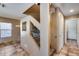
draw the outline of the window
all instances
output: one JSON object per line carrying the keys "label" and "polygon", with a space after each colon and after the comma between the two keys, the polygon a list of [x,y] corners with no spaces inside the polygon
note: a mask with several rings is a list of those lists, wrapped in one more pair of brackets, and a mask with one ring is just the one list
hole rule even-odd
{"label": "window", "polygon": [[2,38],[11,37],[12,33],[12,24],[10,23],[6,23],[0,22],[0,38]]}

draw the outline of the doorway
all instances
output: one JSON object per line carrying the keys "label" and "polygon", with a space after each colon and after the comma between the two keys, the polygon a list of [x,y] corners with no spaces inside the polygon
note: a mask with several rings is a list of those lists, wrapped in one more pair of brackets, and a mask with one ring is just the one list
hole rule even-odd
{"label": "doorway", "polygon": [[71,45],[72,45],[76,47],[78,46],[77,43],[77,20],[75,19],[67,19],[69,20],[65,20],[65,43]]}

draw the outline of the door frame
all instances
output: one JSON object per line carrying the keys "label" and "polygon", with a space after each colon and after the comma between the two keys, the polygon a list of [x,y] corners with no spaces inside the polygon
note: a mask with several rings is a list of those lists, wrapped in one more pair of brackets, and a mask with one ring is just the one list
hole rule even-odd
{"label": "door frame", "polygon": [[[67,42],[67,31],[66,20],[74,20],[72,19],[78,20],[79,18],[68,18],[70,19],[65,19],[64,23],[65,21],[65,34],[64,32],[65,36],[64,34],[65,40],[65,45]],[[77,44],[78,46],[78,33],[76,30],[76,33]],[[76,26],[77,30],[76,28],[77,31],[78,29],[77,26],[78,28],[77,22],[76,20]]]}

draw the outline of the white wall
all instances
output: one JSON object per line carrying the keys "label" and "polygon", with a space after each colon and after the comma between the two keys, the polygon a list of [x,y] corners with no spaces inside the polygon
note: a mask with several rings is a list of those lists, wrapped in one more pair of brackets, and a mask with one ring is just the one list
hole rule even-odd
{"label": "white wall", "polygon": [[[21,19],[21,45],[25,50],[29,49],[30,54],[33,55],[39,55],[39,48],[34,40],[30,35],[30,22],[33,18],[29,16],[26,17]],[[22,22],[26,22],[25,21],[27,22],[26,26],[26,28],[27,26],[26,31],[22,31]],[[37,24],[36,23],[36,25],[37,25]]]}
{"label": "white wall", "polygon": [[58,48],[57,52],[58,50],[58,52],[63,48],[64,44],[64,17],[62,13],[61,13],[59,9],[58,10],[57,22],[58,26],[57,24],[58,31],[57,29],[58,33],[57,35],[58,35],[57,43],[58,42],[57,44]]}
{"label": "white wall", "polygon": [[34,20],[36,19],[31,16],[28,17],[31,18],[30,20],[34,25],[35,26],[40,30],[40,23],[36,20]]}
{"label": "white wall", "polygon": [[49,12],[49,4],[43,3],[41,3],[40,8],[40,13],[41,11],[40,16],[40,20],[41,18],[40,23],[41,21],[40,26],[40,40],[41,38],[40,43],[41,44],[40,51],[40,55],[43,56],[48,56],[49,46],[48,47],[49,43],[49,35],[50,31],[49,33],[50,27],[49,29],[50,25],[49,27],[50,23],[50,19]]}

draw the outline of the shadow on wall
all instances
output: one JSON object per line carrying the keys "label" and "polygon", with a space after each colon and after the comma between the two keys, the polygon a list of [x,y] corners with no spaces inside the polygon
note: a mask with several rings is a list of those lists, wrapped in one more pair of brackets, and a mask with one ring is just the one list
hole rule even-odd
{"label": "shadow on wall", "polygon": [[31,35],[39,47],[40,47],[40,33],[39,29],[38,29],[34,26],[32,22],[31,23],[30,27],[31,25]]}

